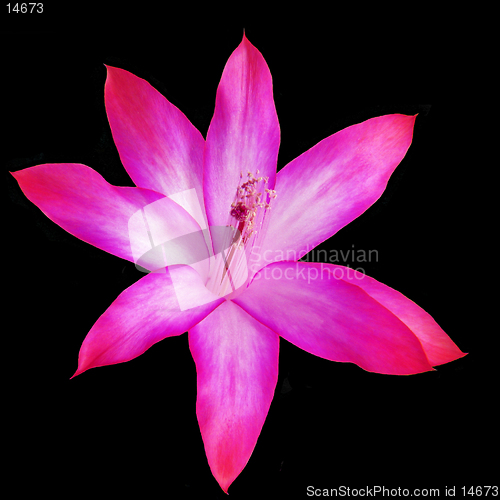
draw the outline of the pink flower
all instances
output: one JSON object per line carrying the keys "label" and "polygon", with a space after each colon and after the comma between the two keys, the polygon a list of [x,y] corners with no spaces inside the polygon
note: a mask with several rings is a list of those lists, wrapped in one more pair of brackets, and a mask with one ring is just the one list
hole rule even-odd
{"label": "pink flower", "polygon": [[329,360],[355,363],[367,371],[402,375],[425,372],[464,355],[427,313],[400,293],[363,274],[338,265],[298,262],[305,254],[360,215],[380,197],[390,177],[411,144],[415,116],[384,115],[347,128],[321,141],[276,173],[280,134],[272,93],[271,74],[261,54],[244,38],[227,62],[217,91],[215,111],[205,140],[183,114],[145,81],[121,69],[109,67],[104,97],[110,125],[122,162],[137,188],[110,186],[97,172],[82,164],[43,164],[12,173],[26,196],[57,224],[80,239],[151,271],[119,295],[94,325],[82,344],[76,376],[90,368],[129,361],[162,339],[189,331],[189,346],[197,368],[197,415],[210,468],[225,493],[249,460],[270,406],[277,380],[280,336],[306,351]]}

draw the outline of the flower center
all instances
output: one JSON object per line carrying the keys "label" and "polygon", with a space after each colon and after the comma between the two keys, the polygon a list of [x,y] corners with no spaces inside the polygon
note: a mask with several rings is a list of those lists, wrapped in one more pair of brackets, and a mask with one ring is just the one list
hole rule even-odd
{"label": "flower center", "polygon": [[[241,234],[241,243],[246,246],[253,238],[252,247],[255,243],[255,235],[262,231],[266,213],[270,208],[270,201],[276,197],[276,191],[266,188],[268,177],[258,177],[254,176],[252,172],[247,172],[247,180],[243,182],[243,174],[240,174],[240,183],[236,191],[235,199],[231,205],[229,225],[239,230]],[[257,176],[260,172],[257,170]]]}
{"label": "flower center", "polygon": [[271,202],[276,196],[276,192],[266,187],[268,183],[268,177],[259,176],[259,169],[255,175],[249,171],[244,181],[244,175],[240,173],[240,181],[233,202],[228,211],[228,220],[226,227],[234,228],[234,231],[229,231],[226,240],[222,246],[224,250],[216,256],[214,272],[206,286],[214,293],[222,297],[233,293],[238,289],[245,290],[244,286],[250,277],[248,265],[250,255],[262,240],[269,219],[266,215],[271,206]]}

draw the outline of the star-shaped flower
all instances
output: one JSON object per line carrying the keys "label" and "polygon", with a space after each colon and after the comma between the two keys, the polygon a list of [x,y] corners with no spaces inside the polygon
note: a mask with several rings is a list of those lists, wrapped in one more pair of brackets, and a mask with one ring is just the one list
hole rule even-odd
{"label": "star-shaped flower", "polygon": [[347,128],[321,141],[276,173],[280,131],[273,99],[271,74],[260,52],[244,37],[225,66],[217,92],[215,109],[206,140],[181,112],[145,81],[121,69],[109,66],[104,98],[112,133],[124,166],[137,187],[118,187],[108,184],[97,172],[82,164],[43,164],[12,173],[26,196],[57,224],[75,236],[110,253],[133,262],[150,272],[118,296],[94,325],[82,344],[76,376],[90,368],[132,360],[160,340],[189,331],[189,345],[197,370],[197,416],[211,471],[225,492],[249,461],[270,406],[278,377],[279,336],[310,353],[334,361],[355,363],[367,371],[389,374],[411,374],[425,372],[464,355],[426,312],[395,290],[363,274],[339,265],[298,262],[305,254],[360,215],[380,197],[390,177],[411,144],[415,117],[397,114],[381,116]]}

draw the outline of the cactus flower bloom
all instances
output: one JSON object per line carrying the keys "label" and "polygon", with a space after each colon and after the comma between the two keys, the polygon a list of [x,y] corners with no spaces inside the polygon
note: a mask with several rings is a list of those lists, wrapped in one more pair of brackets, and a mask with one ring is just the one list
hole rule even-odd
{"label": "cactus flower bloom", "polygon": [[374,118],[332,134],[276,172],[280,130],[273,98],[271,73],[261,53],[244,37],[226,64],[216,94],[215,111],[205,140],[184,114],[145,81],[124,70],[107,66],[105,105],[113,137],[123,165],[137,187],[116,187],[106,182],[97,172],[82,164],[44,164],[13,172],[24,194],[54,222],[78,238],[112,254],[140,265],[148,273],[119,295],[93,326],[82,344],[76,376],[91,368],[132,360],[162,339],[188,332],[190,349],[197,370],[197,416],[208,461],[215,478],[225,493],[250,459],[269,409],[277,381],[280,336],[311,354],[334,361],[355,363],[366,371],[397,375],[419,374],[465,355],[426,312],[402,294],[368,276],[340,265],[300,262],[301,257],[367,210],[382,194],[393,171],[402,160],[411,143],[416,116],[393,114]]}

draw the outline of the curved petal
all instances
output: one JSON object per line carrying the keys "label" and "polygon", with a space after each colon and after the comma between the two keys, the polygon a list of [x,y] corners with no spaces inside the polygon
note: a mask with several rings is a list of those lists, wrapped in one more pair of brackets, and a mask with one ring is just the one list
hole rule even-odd
{"label": "curved petal", "polygon": [[[369,208],[381,195],[385,189],[390,176],[404,156],[412,141],[413,127],[416,116],[394,114],[374,118],[342,130],[323,140],[284,167],[277,175],[276,186],[277,197],[272,208],[269,225],[262,248],[271,261],[284,260],[279,256],[283,253],[290,255],[286,260],[298,260],[316,246],[330,237]],[[267,263],[262,261],[259,267],[264,267]]]}
{"label": "curved petal", "polygon": [[272,189],[275,182],[277,159],[280,137],[278,120],[273,99],[271,74],[263,56],[244,36],[242,42],[231,55],[224,69],[217,91],[214,115],[208,131],[204,159],[204,193],[209,224],[213,226],[224,226],[228,221],[231,203],[233,202],[240,179],[240,172],[245,176],[249,170],[254,174],[259,170],[259,175],[269,177],[268,188]]}
{"label": "curved petal", "polygon": [[[100,317],[87,335],[80,350],[78,368],[73,377],[91,368],[129,361],[143,353],[154,344],[167,337],[181,335],[202,320],[225,300],[208,293],[197,272],[188,266],[174,266],[164,273],[150,273],[122,292],[106,311]],[[184,303],[184,309],[179,305]]]}
{"label": "curved petal", "polygon": [[[155,245],[186,234],[199,232],[200,228],[193,218],[179,205],[162,194],[147,189],[128,187],[115,187],[106,182],[102,176],[89,167],[79,164],[43,164],[12,173],[26,197],[54,222],[74,236],[112,254],[130,261],[135,262]],[[150,262],[142,261],[143,267],[150,269],[156,269],[165,265],[156,264],[150,258]]]}
{"label": "curved petal", "polygon": [[259,321],[293,344],[310,353],[334,361],[351,362],[368,371],[387,374],[411,374],[432,370],[419,340],[403,322],[360,288],[335,277],[328,265],[297,262],[278,262],[268,266],[257,273],[248,289],[234,301]]}
{"label": "curved petal", "polygon": [[[105,86],[105,106],[113,137],[123,164],[135,184],[139,187],[155,190],[169,196],[195,189],[202,207],[204,206],[202,185],[204,140],[201,134],[191,123],[185,115],[147,82],[122,69],[107,66],[107,78]],[[187,198],[181,205],[203,226],[196,216],[197,206],[191,207]]]}
{"label": "curved petal", "polygon": [[419,340],[431,365],[436,366],[458,359],[466,355],[456,345],[428,313],[401,293],[381,283],[370,277],[352,269],[336,265],[331,265],[334,275],[361,288],[369,295],[399,318],[413,333]]}
{"label": "curved petal", "polygon": [[209,316],[189,331],[189,346],[196,364],[197,376],[197,415],[209,465],[215,478],[226,493],[229,486],[245,467],[254,448],[269,409],[273,397],[278,375],[279,337],[232,302],[227,300]]}

